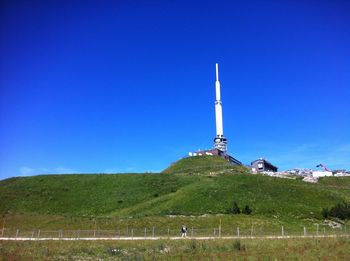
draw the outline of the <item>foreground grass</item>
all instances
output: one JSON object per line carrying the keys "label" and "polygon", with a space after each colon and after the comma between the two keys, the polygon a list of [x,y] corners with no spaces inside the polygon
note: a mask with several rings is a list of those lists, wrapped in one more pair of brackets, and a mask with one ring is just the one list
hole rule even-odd
{"label": "foreground grass", "polygon": [[112,260],[233,260],[231,259],[240,260],[350,260],[350,244],[349,239],[341,238],[334,239],[294,239],[272,240],[254,240],[250,239],[240,240],[210,240],[198,241],[189,239],[174,241],[167,240],[147,241],[130,241],[126,242],[114,241],[93,242],[79,241],[48,241],[38,242],[34,241],[18,242],[8,242],[4,241],[0,242],[0,254],[3,260]]}
{"label": "foreground grass", "polygon": [[94,218],[70,216],[48,215],[24,215],[12,214],[0,218],[0,225],[3,225],[12,237],[18,228],[21,236],[25,232],[36,231],[40,229],[43,231],[74,230],[97,230],[120,231],[119,233],[126,236],[129,231],[133,230],[135,236],[144,236],[144,230],[150,231],[155,230],[155,236],[159,235],[166,236],[170,229],[170,236],[178,236],[182,224],[186,224],[190,231],[194,230],[194,235],[202,234],[200,235],[212,236],[215,230],[217,231],[220,225],[222,230],[222,235],[232,236],[237,234],[237,227],[239,227],[241,235],[250,235],[252,230],[254,235],[280,235],[282,225],[286,235],[290,234],[299,235],[303,234],[304,226],[307,230],[308,234],[316,234],[317,224],[320,234],[335,234],[344,233],[350,229],[350,221],[344,223],[341,228],[334,229],[325,224],[320,220],[309,219],[292,222],[289,220],[270,218],[264,216],[234,215],[214,215],[192,216],[158,216],[138,218],[126,218],[122,219],[113,217],[104,217]]}

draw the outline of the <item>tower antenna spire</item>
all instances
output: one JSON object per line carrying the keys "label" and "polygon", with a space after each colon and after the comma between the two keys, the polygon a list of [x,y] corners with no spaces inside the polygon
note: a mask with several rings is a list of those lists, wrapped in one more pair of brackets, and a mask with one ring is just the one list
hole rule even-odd
{"label": "tower antenna spire", "polygon": [[216,63],[216,81],[219,81],[219,77],[218,68],[218,63]]}
{"label": "tower antenna spire", "polygon": [[216,80],[215,84],[216,94],[215,108],[216,128],[216,136],[214,139],[214,147],[219,150],[225,153],[226,153],[227,149],[227,140],[224,136],[223,131],[223,122],[222,111],[221,92],[221,88],[219,79],[218,64],[217,62],[216,65]]}

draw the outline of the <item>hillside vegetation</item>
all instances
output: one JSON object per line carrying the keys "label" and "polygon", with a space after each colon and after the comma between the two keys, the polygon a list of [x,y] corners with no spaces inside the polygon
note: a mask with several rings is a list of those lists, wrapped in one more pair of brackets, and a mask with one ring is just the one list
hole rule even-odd
{"label": "hillside vegetation", "polygon": [[[57,241],[49,240],[40,242],[34,241],[4,241],[1,248],[2,260],[145,260],[143,261],[152,260],[218,260],[349,260],[350,252],[349,243],[347,239],[341,238],[330,239],[326,238],[316,239],[307,238],[303,239],[267,240],[263,239],[227,240],[220,239],[214,240],[203,240],[199,241],[191,240],[160,240],[138,241],[108,241],[104,240],[96,241],[63,241]],[[111,252],[111,249],[117,249],[116,253]]]}
{"label": "hillside vegetation", "polygon": [[11,214],[70,215],[83,216],[134,217],[178,215],[229,214],[234,200],[242,208],[247,204],[252,210],[252,217],[280,218],[285,220],[322,219],[321,212],[324,207],[329,208],[342,201],[350,202],[350,178],[324,178],[317,184],[310,184],[298,180],[277,178],[259,175],[248,174],[244,167],[234,167],[218,157],[193,157],[183,159],[171,166],[160,174],[92,174],[70,175],[47,175],[12,178],[0,181],[0,214]]}
{"label": "hillside vegetation", "polygon": [[200,156],[196,157],[190,157],[184,158],[176,162],[171,164],[168,168],[163,171],[163,173],[177,173],[198,174],[207,174],[214,171],[221,171],[234,168],[232,164],[231,164],[223,158],[215,156]]}

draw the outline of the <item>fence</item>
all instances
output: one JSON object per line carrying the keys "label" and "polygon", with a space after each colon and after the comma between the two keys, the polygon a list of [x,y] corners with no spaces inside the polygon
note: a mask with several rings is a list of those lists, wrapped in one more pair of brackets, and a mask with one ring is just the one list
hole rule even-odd
{"label": "fence", "polygon": [[[168,238],[174,238],[181,237],[180,229],[159,229],[155,227],[139,229],[127,228],[111,230],[102,230],[98,229],[94,230],[83,230],[79,229],[75,230],[68,230],[64,229],[54,230],[37,229],[29,230],[25,230],[9,228],[4,228],[0,230],[0,238],[23,239],[58,239],[62,238],[77,239],[82,239],[86,238],[93,239],[105,238],[116,239],[145,239]],[[315,227],[301,227],[298,229],[289,229],[282,226],[279,228],[271,229],[266,229],[262,227],[241,228],[237,227],[229,229],[225,228],[224,229],[218,228],[207,229],[195,228],[192,227],[187,229],[187,237],[194,238],[241,238],[264,237],[276,237],[280,238],[287,237],[340,236],[350,236],[350,231],[348,232],[346,226],[336,229],[316,224]]]}

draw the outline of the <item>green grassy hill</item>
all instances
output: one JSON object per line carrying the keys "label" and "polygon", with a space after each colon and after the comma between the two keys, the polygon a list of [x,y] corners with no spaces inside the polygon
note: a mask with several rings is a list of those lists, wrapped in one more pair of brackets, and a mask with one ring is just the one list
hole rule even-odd
{"label": "green grassy hill", "polygon": [[234,168],[232,164],[231,164],[223,158],[215,156],[202,156],[198,157],[190,157],[184,158],[172,164],[166,169],[162,173],[170,173],[175,174],[173,173],[200,174],[207,174],[214,171],[218,171],[229,170]]}
{"label": "green grassy hill", "polygon": [[201,156],[199,157],[190,157],[184,158],[172,164],[166,169],[162,172],[165,173],[178,174],[201,175],[212,175],[229,173],[234,174],[249,174],[248,168],[241,166],[235,166],[233,165],[223,158],[216,156]]}
{"label": "green grassy hill", "polygon": [[95,174],[73,175],[48,175],[12,178],[0,181],[0,214],[7,214],[73,215],[78,216],[141,217],[150,216],[185,215],[224,214],[228,212],[234,200],[242,209],[246,204],[253,210],[252,217],[280,218],[285,220],[322,219],[321,214],[322,208],[332,206],[341,201],[350,202],[350,178],[323,178],[318,184],[310,184],[297,180],[276,178],[259,175],[251,175],[242,167],[234,167],[217,157],[193,157],[181,160],[170,167],[160,174]]}

